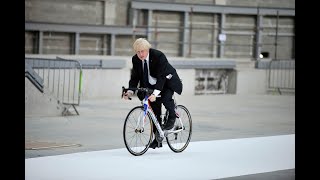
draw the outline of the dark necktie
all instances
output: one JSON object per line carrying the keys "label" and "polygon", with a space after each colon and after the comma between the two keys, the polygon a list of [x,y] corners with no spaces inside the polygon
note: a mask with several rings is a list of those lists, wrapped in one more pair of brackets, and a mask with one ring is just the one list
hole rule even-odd
{"label": "dark necktie", "polygon": [[148,71],[147,62],[148,61],[144,60],[144,67],[143,71],[144,73],[143,78],[145,86],[148,87],[149,82],[148,81]]}

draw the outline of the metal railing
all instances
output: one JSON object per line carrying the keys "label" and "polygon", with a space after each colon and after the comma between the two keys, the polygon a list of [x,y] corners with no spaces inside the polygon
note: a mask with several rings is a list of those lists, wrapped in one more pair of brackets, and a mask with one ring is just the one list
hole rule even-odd
{"label": "metal railing", "polygon": [[25,77],[27,77],[36,88],[42,93],[43,93],[43,79],[33,70],[32,66],[27,63],[29,62],[26,62],[25,65]]}
{"label": "metal railing", "polygon": [[282,89],[283,90],[295,91],[295,60],[281,60],[277,59],[279,60],[271,60],[269,64],[268,73],[268,88],[270,89],[274,89],[278,90],[281,95],[281,93]]}
{"label": "metal railing", "polygon": [[59,101],[63,104],[67,106],[67,107],[63,113],[64,116],[68,111],[71,105],[79,116],[79,114],[75,107],[76,106],[80,105],[80,101],[82,78],[82,66],[78,61],[74,60],[70,60],[59,58],[55,59],[33,58],[25,58],[25,63],[32,67],[33,70],[40,76],[43,81],[43,86]]}

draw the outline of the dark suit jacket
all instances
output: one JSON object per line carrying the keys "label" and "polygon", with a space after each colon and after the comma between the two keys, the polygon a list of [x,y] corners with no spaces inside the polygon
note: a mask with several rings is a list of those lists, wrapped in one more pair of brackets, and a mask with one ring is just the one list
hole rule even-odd
{"label": "dark suit jacket", "polygon": [[[151,76],[156,78],[158,82],[154,85],[155,89],[162,91],[164,87],[165,88],[169,88],[176,92],[176,93],[181,94],[182,92],[182,83],[175,69],[169,63],[166,57],[161,51],[154,49],[151,48],[149,51],[149,68],[150,74]],[[140,87],[146,87],[143,83],[143,71],[142,64],[143,62],[139,59],[137,55],[132,56],[132,63],[133,67],[131,73],[131,77],[129,83],[129,87],[137,87],[137,86],[140,81]],[[168,75],[171,74],[172,76],[169,80],[165,77]]]}

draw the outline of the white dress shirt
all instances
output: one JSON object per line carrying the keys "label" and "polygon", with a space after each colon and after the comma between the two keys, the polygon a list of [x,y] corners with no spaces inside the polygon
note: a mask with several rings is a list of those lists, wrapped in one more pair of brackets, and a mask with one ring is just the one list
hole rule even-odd
{"label": "white dress shirt", "polygon": [[[155,85],[157,81],[158,80],[150,75],[149,64],[149,53],[148,55],[145,60],[146,60],[148,69],[148,80],[151,85]],[[156,89],[155,88],[152,94],[155,94],[153,95],[157,96],[159,95],[161,91]],[[142,68],[144,67],[143,65],[144,61],[142,64]]]}

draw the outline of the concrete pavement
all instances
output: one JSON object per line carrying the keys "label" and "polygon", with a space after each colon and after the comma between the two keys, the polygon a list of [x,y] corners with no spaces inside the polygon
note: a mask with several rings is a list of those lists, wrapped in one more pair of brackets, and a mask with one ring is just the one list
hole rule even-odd
{"label": "concrete pavement", "polygon": [[[191,114],[193,122],[193,132],[191,141],[202,141],[256,137],[280,135],[295,134],[295,96],[289,95],[282,96],[278,95],[228,95],[184,96],[175,95],[179,104],[185,105],[189,110]],[[123,122],[130,109],[140,104],[139,100],[135,98],[131,101],[126,101],[119,98],[121,97],[106,97],[106,98],[86,100],[82,99],[80,105],[77,109],[81,115],[74,115],[62,117],[25,117],[25,139],[26,145],[25,158],[31,158],[79,152],[125,148],[122,137]],[[286,171],[289,177],[294,177],[294,170]]]}

